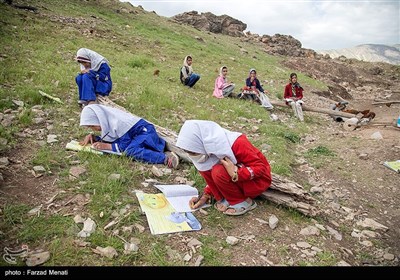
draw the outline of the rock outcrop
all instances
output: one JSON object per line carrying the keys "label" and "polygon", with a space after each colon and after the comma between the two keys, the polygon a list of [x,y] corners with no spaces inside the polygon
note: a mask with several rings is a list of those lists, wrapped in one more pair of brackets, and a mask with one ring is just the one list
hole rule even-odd
{"label": "rock outcrop", "polygon": [[322,58],[325,56],[317,54],[314,50],[302,48],[301,42],[289,35],[274,34],[274,36],[253,34],[250,31],[244,32],[248,25],[227,15],[217,16],[209,12],[200,14],[196,11],[192,11],[176,15],[171,18],[178,22],[191,25],[197,29],[214,33],[227,35],[237,37],[241,37],[243,41],[248,41],[261,43],[264,47],[265,52],[273,55],[277,55],[297,57],[318,58]]}
{"label": "rock outcrop", "polygon": [[286,35],[276,34],[272,36],[268,35],[263,35],[253,34],[250,32],[245,32],[246,36],[245,41],[253,41],[262,43],[266,52],[272,55],[278,55],[296,57],[319,58],[323,58],[323,56],[316,53],[314,50],[302,48],[301,42],[290,35]]}
{"label": "rock outcrop", "polygon": [[194,26],[197,29],[214,33],[218,33],[231,36],[238,37],[244,36],[243,32],[247,27],[247,25],[239,20],[233,18],[227,15],[217,16],[209,12],[200,14],[196,11],[192,11],[176,15],[171,18],[178,22],[183,23]]}

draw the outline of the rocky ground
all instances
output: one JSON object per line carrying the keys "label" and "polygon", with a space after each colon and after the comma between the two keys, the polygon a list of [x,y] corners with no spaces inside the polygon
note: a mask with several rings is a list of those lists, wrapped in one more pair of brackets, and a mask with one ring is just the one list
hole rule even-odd
{"label": "rocky ground", "polygon": [[[343,130],[342,123],[335,122],[326,114],[318,123],[318,129],[304,136],[296,152],[299,156],[294,164],[294,181],[310,187],[310,191],[317,200],[321,215],[313,219],[308,219],[263,200],[257,200],[259,207],[244,216],[231,218],[231,227],[217,226],[208,226],[206,218],[212,208],[197,215],[203,226],[202,231],[170,235],[168,242],[168,256],[189,265],[201,265],[202,259],[198,249],[202,246],[199,236],[216,237],[221,245],[218,250],[230,259],[224,263],[235,266],[296,265],[376,265],[398,266],[400,255],[400,208],[399,175],[383,166],[384,161],[400,160],[400,130],[390,125],[373,125],[382,122],[393,122],[400,113],[400,104],[394,104],[389,107],[372,105],[374,99],[400,100],[399,68],[386,64],[367,64],[351,61],[320,60],[300,58],[292,58],[284,63],[314,77],[326,81],[330,86],[330,91],[318,92],[306,87],[305,100],[308,105],[323,108],[329,108],[331,100],[338,100],[338,96],[351,102],[349,107],[360,110],[369,109],[376,113],[376,118],[369,124],[352,131]],[[52,133],[53,125],[48,112],[37,105],[35,112],[34,126],[16,134],[18,147],[3,154],[0,160],[1,203],[2,207],[9,201],[24,203],[36,207],[40,205],[51,214],[55,194],[59,192],[57,185],[57,174],[40,175],[42,170],[33,170],[30,161],[35,150],[31,144],[25,144],[24,139],[37,139],[34,143],[35,148],[53,141]],[[325,146],[336,153],[336,157],[328,158],[329,164],[312,164],[303,156],[305,151],[320,145]],[[65,214],[74,214],[85,208],[91,196],[71,195],[56,203],[69,207]],[[7,126],[17,118],[18,110],[1,112],[0,119],[2,125]],[[173,174],[177,181],[187,176],[189,166],[184,166]],[[280,121],[292,122],[290,111],[277,113]],[[137,229],[150,234],[144,218],[142,226]],[[311,115],[321,117],[321,114],[306,112]]]}

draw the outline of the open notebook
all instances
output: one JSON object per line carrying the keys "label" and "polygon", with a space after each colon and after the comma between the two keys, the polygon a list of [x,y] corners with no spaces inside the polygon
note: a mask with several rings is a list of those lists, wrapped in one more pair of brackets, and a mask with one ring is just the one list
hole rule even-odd
{"label": "open notebook", "polygon": [[397,161],[385,161],[383,165],[394,171],[398,173],[400,173],[400,160],[395,160]]}
{"label": "open notebook", "polygon": [[191,212],[177,212],[168,201],[163,193],[152,194],[137,192],[136,195],[138,200],[143,213],[144,212],[147,218],[150,230],[152,234],[160,234],[201,230],[201,224]]}
{"label": "open notebook", "polygon": [[[182,184],[184,185],[153,185],[158,189],[164,194],[166,198],[172,206],[177,212],[192,212],[196,210],[191,209],[189,205],[189,201],[194,197],[198,197],[199,194],[197,189],[191,186]],[[199,208],[209,207],[211,204],[206,204]]]}
{"label": "open notebook", "polygon": [[102,155],[103,154],[113,154],[121,156],[123,154],[119,152],[114,152],[111,150],[99,150],[95,149],[90,146],[84,146],[80,145],[78,141],[74,140],[71,140],[68,144],[67,142],[66,149],[69,150],[78,151],[82,151],[89,152]]}

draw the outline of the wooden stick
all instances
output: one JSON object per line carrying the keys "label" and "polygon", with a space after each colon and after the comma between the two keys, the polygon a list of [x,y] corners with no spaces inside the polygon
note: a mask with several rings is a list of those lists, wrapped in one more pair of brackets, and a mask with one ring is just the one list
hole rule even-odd
{"label": "wooden stick", "polygon": [[387,100],[389,101],[383,101],[373,102],[372,105],[380,105],[384,104],[390,107],[393,104],[400,104],[400,101],[393,100],[391,101]]}
{"label": "wooden stick", "polygon": [[[303,104],[302,107],[303,111],[309,111],[326,114],[334,116],[339,116],[348,118],[352,118],[357,117],[355,116],[357,115],[344,112],[334,110],[330,109],[319,108],[313,107]],[[270,100],[271,104],[275,106],[290,108],[285,102],[280,101]]]}

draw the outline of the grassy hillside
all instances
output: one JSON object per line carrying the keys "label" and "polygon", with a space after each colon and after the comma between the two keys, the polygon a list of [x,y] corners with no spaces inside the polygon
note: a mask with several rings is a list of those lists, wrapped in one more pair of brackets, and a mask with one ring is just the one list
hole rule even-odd
{"label": "grassy hillside", "polygon": [[[24,101],[24,107],[18,111],[16,120],[9,126],[0,126],[0,137],[8,140],[7,144],[1,143],[0,152],[5,156],[20,150],[32,166],[41,165],[47,169],[46,176],[57,180],[57,188],[62,191],[58,198],[65,198],[72,193],[90,196],[90,201],[81,214],[96,218],[98,229],[89,239],[93,247],[100,246],[112,246],[122,252],[124,247],[119,238],[103,229],[122,206],[132,203],[132,190],[140,188],[140,182],[151,177],[149,168],[127,159],[67,152],[64,148],[69,140],[82,138],[88,131],[79,127],[80,110],[77,103],[77,89],[74,78],[80,68],[73,58],[79,48],[84,47],[97,51],[110,61],[114,86],[110,98],[133,113],[161,126],[178,132],[185,119],[206,119],[216,121],[226,128],[246,133],[252,142],[264,151],[271,164],[274,173],[291,176],[291,164],[296,155],[290,152],[290,145],[296,145],[302,134],[308,132],[312,124],[318,121],[305,116],[306,122],[301,124],[294,117],[288,123],[272,122],[267,111],[253,103],[239,100],[213,98],[212,93],[218,69],[225,64],[229,69],[229,79],[235,82],[238,88],[242,87],[250,68],[256,68],[260,79],[272,98],[282,97],[283,89],[292,70],[281,66],[279,58],[268,55],[258,46],[242,42],[237,38],[201,32],[191,27],[178,24],[170,20],[117,1],[69,1],[46,0],[42,1],[15,1],[38,8],[37,14],[0,3],[1,18],[0,37],[0,112],[18,109],[13,100]],[[3,242],[27,242],[32,247],[46,248],[53,254],[47,265],[171,265],[176,263],[165,260],[165,243],[168,237],[158,237],[136,233],[136,237],[141,239],[142,252],[148,250],[149,254],[123,255],[113,260],[87,256],[92,254],[89,248],[77,250],[73,243],[76,227],[70,216],[59,213],[49,216],[43,215],[33,218],[25,214],[33,207],[24,203],[9,201],[3,209],[3,219],[1,227]],[[38,140],[46,140],[45,136],[18,138],[15,134],[31,129],[47,128],[41,124],[34,124],[37,105],[46,113],[48,134],[57,134],[59,142],[51,144],[39,144]],[[179,72],[184,56],[192,54],[194,71],[201,75],[201,79],[192,90],[182,86],[179,80]],[[205,237],[201,240],[207,245],[204,249],[205,263],[209,265],[227,264],[222,261],[216,262],[212,237]],[[78,183],[69,179],[68,170],[78,161],[85,165],[87,170],[82,181]],[[299,73],[299,81],[308,89],[316,88],[325,89],[323,84]],[[119,223],[123,225],[143,220],[137,210]],[[188,177],[196,182],[196,186],[200,189],[204,187],[202,179],[191,167]],[[39,95],[39,90],[60,98],[65,104],[58,104]],[[119,173],[124,180],[110,181],[107,176],[112,173]],[[210,214],[206,222],[211,227],[215,222]],[[155,69],[161,70],[159,76],[152,75]],[[165,176],[162,180],[169,183],[169,177]],[[224,222],[229,228],[230,222],[227,218]],[[265,143],[272,147],[266,150]]]}

